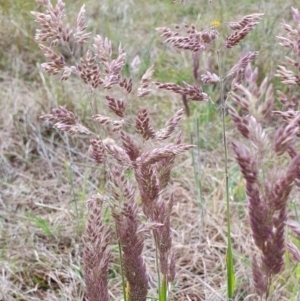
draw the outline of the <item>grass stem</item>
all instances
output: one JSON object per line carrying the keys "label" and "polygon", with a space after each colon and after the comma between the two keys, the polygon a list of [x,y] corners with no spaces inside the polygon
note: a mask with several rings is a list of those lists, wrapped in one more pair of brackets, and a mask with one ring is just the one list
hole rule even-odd
{"label": "grass stem", "polygon": [[227,270],[227,284],[228,296],[229,300],[232,300],[234,289],[234,280],[233,259],[231,241],[231,235],[230,212],[230,208],[229,187],[228,164],[228,152],[227,147],[226,130],[225,109],[226,105],[226,101],[224,93],[224,85],[222,77],[221,51],[217,51],[218,64],[219,68],[220,88],[221,106],[222,110],[221,115],[222,113],[222,131],[223,135],[224,165],[225,180],[226,188],[225,186],[226,192],[226,199],[227,233],[227,252],[226,256]]}
{"label": "grass stem", "polygon": [[119,256],[120,260],[121,270],[122,286],[123,294],[124,301],[127,301],[126,286],[124,274],[123,268],[122,255],[122,249],[120,243],[118,243]]}

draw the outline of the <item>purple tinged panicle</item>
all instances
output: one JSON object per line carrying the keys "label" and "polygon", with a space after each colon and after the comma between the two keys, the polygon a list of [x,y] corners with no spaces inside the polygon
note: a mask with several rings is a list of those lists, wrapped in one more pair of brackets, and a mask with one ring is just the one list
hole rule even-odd
{"label": "purple tinged panicle", "polygon": [[176,275],[175,266],[175,254],[173,253],[171,253],[169,267],[168,278],[168,282],[170,282],[170,283],[174,281]]}
{"label": "purple tinged panicle", "polygon": [[233,66],[231,70],[228,72],[227,76],[235,73],[242,69],[245,69],[248,64],[254,60],[258,56],[259,52],[249,52],[239,60],[237,64]]}
{"label": "purple tinged panicle", "polygon": [[244,117],[241,117],[233,107],[229,106],[229,107],[228,111],[231,116],[232,119],[235,124],[236,127],[239,131],[245,138],[249,138],[250,134],[249,125],[248,119]]}
{"label": "purple tinged panicle", "polygon": [[157,175],[154,166],[150,165],[143,165],[136,169],[135,170],[135,177],[138,184],[143,211],[146,216],[151,220],[153,219],[153,212],[156,205],[155,203],[158,197],[159,193],[159,183]]}
{"label": "purple tinged panicle", "polygon": [[54,122],[54,127],[62,131],[68,132],[71,136],[79,132],[80,133],[90,134],[91,133],[89,129],[85,127],[78,121],[77,120],[73,112],[69,111],[65,107],[59,106],[59,107],[52,110],[52,114],[46,114],[41,116],[40,118],[52,122]]}
{"label": "purple tinged panicle", "polygon": [[150,94],[151,92],[151,78],[154,72],[153,66],[151,66],[146,72],[143,76],[141,80],[140,85],[137,92],[137,96],[141,98],[142,98]]}
{"label": "purple tinged panicle", "polygon": [[123,131],[121,131],[120,134],[120,136],[122,143],[123,148],[126,152],[130,159],[130,160],[134,161],[139,157],[140,153],[139,147],[134,140],[130,135]]}
{"label": "purple tinged panicle", "polygon": [[248,206],[249,210],[250,222],[253,238],[257,246],[262,250],[263,250],[265,242],[267,241],[271,234],[272,230],[272,225],[271,218],[268,206],[261,198],[259,189],[258,176],[258,167],[256,159],[252,156],[248,148],[242,144],[236,142],[231,145],[233,145],[233,149],[236,155],[236,159],[240,167],[242,173],[246,181],[246,192],[249,198],[249,202]]}
{"label": "purple tinged panicle", "polygon": [[265,243],[263,251],[262,261],[262,265],[263,269],[268,276],[275,275],[281,272],[284,266],[285,241],[284,236],[284,231],[286,216],[286,209],[284,206],[279,212],[278,216],[273,217],[273,227],[271,235]]}
{"label": "purple tinged panicle", "polygon": [[240,30],[246,26],[250,23],[254,23],[260,21],[261,17],[265,14],[261,13],[256,13],[248,15],[247,15],[242,18],[241,20],[234,22],[229,22],[227,23],[232,30]]}
{"label": "purple tinged panicle", "polygon": [[143,110],[140,110],[136,118],[136,126],[135,124],[136,130],[137,132],[142,135],[142,136],[145,140],[152,139],[155,137],[155,132],[149,121],[149,117],[148,113],[146,109],[141,109]]}
{"label": "purple tinged panicle", "polygon": [[226,38],[225,48],[231,48],[235,46],[242,40],[243,40],[248,33],[253,30],[253,29],[259,22],[261,18],[264,14],[258,13],[255,14],[247,15],[240,20],[236,22],[228,22],[230,28],[234,30],[235,30],[230,36]]}
{"label": "purple tinged panicle", "polygon": [[156,168],[157,174],[159,181],[159,188],[161,192],[168,184],[170,180],[171,176],[171,171],[174,165],[175,157],[175,155],[174,155],[167,158],[161,160],[156,164]]}
{"label": "purple tinged panicle", "polygon": [[201,101],[208,100],[208,96],[207,94],[203,92],[202,88],[196,85],[190,85],[183,81],[184,87],[182,87],[176,84],[172,83],[163,83],[155,82],[159,89],[165,89],[163,90],[173,91],[173,92],[178,94],[184,96],[193,101]]}
{"label": "purple tinged panicle", "polygon": [[133,85],[131,77],[130,79],[124,78],[123,80],[119,82],[120,87],[121,87],[125,90],[127,94],[130,94],[132,90],[132,85]]}
{"label": "purple tinged panicle", "polygon": [[178,155],[194,147],[193,145],[179,144],[174,144],[170,143],[163,147],[154,149],[153,150],[142,153],[140,157],[137,158],[136,163],[138,166],[143,165],[149,165],[154,164],[164,159],[171,157],[175,155]]}
{"label": "purple tinged panicle", "polygon": [[133,163],[130,159],[129,155],[127,154],[126,150],[118,146],[109,144],[105,144],[105,148],[106,152],[112,156],[123,168],[128,169],[133,167],[132,163]]}
{"label": "purple tinged panicle", "polygon": [[87,28],[85,20],[85,5],[83,5],[80,10],[77,19],[77,26],[76,31],[74,35],[76,39],[76,43],[77,42],[82,44],[87,42],[90,37],[91,33],[87,33],[86,30]]}
{"label": "purple tinged panicle", "polygon": [[[174,202],[173,196],[172,194],[168,202],[161,202],[155,209],[154,214],[154,218],[155,222],[162,224],[156,231],[157,243],[159,254],[160,270],[163,275],[168,275],[169,269],[169,265],[170,255],[172,243],[171,232],[170,221],[170,217],[172,209]],[[171,266],[171,271],[173,268]]]}
{"label": "purple tinged panicle", "polygon": [[[260,186],[258,179],[258,167],[255,159],[244,145],[240,143],[233,143],[233,149],[236,155],[236,158],[246,181],[246,192],[249,198],[249,213],[252,232],[255,243],[262,252],[262,265],[267,275],[273,275],[279,273],[282,269],[284,263],[283,258],[285,246],[284,243],[284,228],[286,217],[286,206],[288,197],[297,174],[300,162],[300,155],[296,156],[288,167],[286,174],[274,183],[269,183],[266,179],[265,186],[265,192],[261,195],[259,190]],[[264,195],[266,198],[261,199]],[[278,217],[276,215],[279,210]]]}
{"label": "purple tinged panicle", "polygon": [[99,200],[99,196],[95,196],[88,202],[91,212],[88,221],[84,236],[85,245],[83,251],[84,273],[84,277],[86,288],[86,293],[88,301],[109,301],[108,284],[108,268],[110,253],[108,249],[109,239],[109,228],[101,222],[101,205],[99,208],[99,201],[101,204],[101,199]]}
{"label": "purple tinged panicle", "polygon": [[[279,173],[275,176],[270,173],[266,178],[264,182],[264,189],[261,191],[262,184],[258,177],[259,170],[258,167],[258,159],[256,155],[252,155],[248,148],[241,143],[233,142],[232,146],[242,173],[246,181],[246,190],[249,200],[249,210],[250,224],[254,241],[261,252],[261,262],[260,266],[253,260],[253,277],[257,293],[262,296],[267,291],[266,287],[267,283],[266,280],[272,276],[281,272],[284,265],[284,257],[285,247],[284,230],[286,219],[286,209],[288,197],[291,191],[294,181],[297,177],[299,172],[300,155],[295,155],[286,172],[280,176]],[[248,139],[254,139],[249,134]]]}
{"label": "purple tinged panicle", "polygon": [[116,167],[111,170],[111,172],[110,179],[111,177],[110,186],[111,193],[114,199],[118,202],[118,207],[122,202],[134,199],[135,195],[135,190],[128,179],[125,178],[124,173],[120,168]]}
{"label": "purple tinged panicle", "polygon": [[122,118],[125,116],[125,107],[126,109],[125,102],[123,100],[119,99],[117,99],[113,97],[107,95],[106,98],[108,102],[108,107],[118,116]]}
{"label": "purple tinged panicle", "polygon": [[160,140],[164,140],[170,137],[175,130],[178,124],[182,117],[184,111],[185,110],[181,109],[180,110],[176,112],[174,116],[167,121],[165,127],[155,133],[155,139]]}
{"label": "purple tinged panicle", "polygon": [[257,294],[261,297],[263,296],[267,293],[268,289],[267,277],[266,276],[262,271],[260,267],[257,262],[257,258],[253,257],[252,262],[252,271],[254,283],[254,286]]}
{"label": "purple tinged panicle", "polygon": [[203,51],[209,47],[212,43],[219,35],[218,31],[213,28],[208,28],[202,31],[197,31],[194,25],[185,25],[183,29],[186,35],[184,36],[180,34],[181,27],[177,24],[174,31],[166,27],[156,28],[161,33],[161,37],[166,38],[165,42],[170,44],[176,48],[184,50],[188,50],[194,52]]}
{"label": "purple tinged panicle", "polygon": [[136,201],[132,198],[123,204],[122,210],[118,213],[115,209],[112,213],[116,223],[116,227],[119,240],[122,250],[122,261],[124,274],[129,284],[129,297],[130,301],[146,301],[146,297],[148,290],[148,278],[146,273],[146,269],[142,254],[144,243],[144,238],[138,233],[140,232],[137,211],[138,210]]}
{"label": "purple tinged panicle", "polygon": [[104,161],[106,156],[105,149],[102,140],[98,137],[95,139],[90,140],[90,149],[89,149],[91,157],[92,157],[97,164],[103,164]]}
{"label": "purple tinged panicle", "polygon": [[299,123],[300,115],[298,114],[287,126],[279,128],[275,135],[274,142],[274,148],[277,155],[281,155],[286,152],[288,148],[292,143],[296,137],[298,132],[299,132]]}
{"label": "purple tinged panicle", "polygon": [[300,262],[300,249],[292,243],[287,243],[287,247],[290,252],[291,253],[293,258],[295,261]]}
{"label": "purple tinged panicle", "polygon": [[218,84],[216,83],[220,82],[220,78],[215,74],[213,73],[209,73],[211,72],[207,71],[206,74],[202,74],[201,77],[201,81],[205,84]]}
{"label": "purple tinged panicle", "polygon": [[[249,216],[253,239],[260,252],[260,258],[259,262],[253,257],[252,264],[253,278],[256,291],[261,297],[268,295],[272,277],[281,272],[284,266],[285,240],[284,232],[286,221],[286,214],[288,198],[293,186],[300,177],[300,156],[294,148],[293,144],[299,133],[299,114],[295,110],[295,99],[289,99],[284,93],[279,93],[281,103],[290,110],[285,112],[277,111],[272,113],[283,118],[287,125],[281,127],[276,133],[272,144],[264,125],[265,119],[271,115],[274,101],[273,85],[269,85],[266,77],[258,87],[257,82],[258,75],[256,70],[252,71],[251,67],[242,63],[244,58],[228,73],[240,72],[240,68],[246,68],[245,79],[247,86],[243,86],[241,77],[237,78],[232,86],[234,92],[230,92],[235,103],[241,110],[241,117],[235,108],[229,106],[229,112],[236,127],[251,147],[251,151],[244,144],[236,142],[232,143],[236,158],[246,182],[246,193],[248,197]],[[264,171],[265,163],[271,154],[276,158],[287,153],[293,159],[285,171],[281,169],[275,164]],[[298,84],[298,76],[281,66],[278,74],[286,84]],[[244,27],[240,28],[240,24],[234,24],[236,31],[231,37],[233,47],[239,38],[243,38],[241,33],[245,34]],[[288,246],[294,258],[297,258],[299,250],[295,249],[290,243]],[[265,173],[264,177],[259,176],[261,168]],[[286,30],[291,34],[291,28],[285,26]],[[289,61],[292,65],[296,63],[289,58]],[[253,53],[253,59],[258,54]],[[230,43],[230,38],[226,41]]]}
{"label": "purple tinged panicle", "polygon": [[[300,20],[299,15],[299,10],[292,7],[291,9],[294,22],[296,23],[294,28],[290,24],[282,23],[282,27],[286,33],[286,37],[278,36],[280,40],[280,45],[287,48],[291,49],[293,53],[297,60],[295,60],[289,57],[286,57],[286,63],[295,67],[299,70],[299,66],[298,59],[300,56],[300,51],[299,38],[300,34],[299,30]],[[283,66],[278,66],[278,68],[276,76],[280,78],[284,84],[289,85],[296,85],[300,86],[300,76],[292,71]]]}
{"label": "purple tinged panicle", "polygon": [[286,224],[290,229],[297,239],[300,240],[300,223],[296,222],[297,221],[288,220],[286,223]]}
{"label": "purple tinged panicle", "polygon": [[297,177],[299,169],[300,161],[300,155],[296,155],[291,162],[288,167],[286,174],[276,182],[274,186],[272,191],[273,193],[273,204],[272,204],[275,210],[280,210],[287,205],[288,197],[292,189],[294,181]]}
{"label": "purple tinged panicle", "polygon": [[[159,188],[161,192],[164,188],[166,188],[170,180],[171,176],[171,171],[174,165],[176,155],[175,154],[173,155],[161,160],[157,163],[156,164],[156,170],[159,181]],[[181,143],[181,134],[179,133],[176,138],[174,142],[175,145],[180,145]]]}

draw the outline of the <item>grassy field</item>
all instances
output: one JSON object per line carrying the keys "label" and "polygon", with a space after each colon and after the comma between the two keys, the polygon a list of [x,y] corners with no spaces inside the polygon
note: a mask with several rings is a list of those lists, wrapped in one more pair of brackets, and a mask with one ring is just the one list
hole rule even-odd
{"label": "grassy field", "polygon": [[[85,300],[82,261],[83,234],[88,214],[85,201],[97,192],[105,193],[106,188],[105,171],[94,164],[88,153],[89,137],[81,134],[72,137],[56,130],[40,119],[41,115],[49,112],[58,105],[65,106],[94,131],[100,131],[93,122],[89,96],[80,81],[75,77],[63,82],[43,72],[40,66],[45,60],[34,38],[37,26],[30,11],[39,11],[40,7],[33,1],[0,1],[0,228],[0,301],[71,300]],[[267,77],[274,86],[274,91],[286,89],[274,75],[288,51],[279,45],[277,36],[283,34],[280,24],[284,21],[292,25],[291,6],[300,8],[299,2],[287,0],[261,1],[256,0],[226,1],[189,0],[182,4],[171,1],[87,0],[85,4],[88,30],[110,39],[116,48],[121,42],[127,53],[124,75],[138,81],[150,66],[154,66],[153,81],[193,84],[193,62],[191,53],[177,50],[165,44],[157,31],[157,27],[173,27],[177,24],[193,24],[200,30],[208,27],[218,20],[220,35],[215,45],[219,47],[230,32],[226,22],[238,20],[244,16],[256,12],[265,14],[259,24],[239,45],[227,52],[222,58],[222,67],[226,72],[248,51],[260,51],[253,65],[259,67],[258,83]],[[170,300],[216,301],[227,300],[226,259],[227,235],[223,141],[219,86],[204,86],[204,92],[210,95],[212,102],[189,102],[190,116],[184,116],[180,124],[183,140],[196,145],[193,151],[187,152],[178,158],[172,174],[172,181],[166,190],[167,196],[174,192],[175,200],[171,222],[177,274],[172,286]],[[235,161],[233,153],[229,146],[228,172],[231,215],[231,230],[235,276],[236,280],[234,300],[260,300],[254,293],[251,271],[251,256],[258,254],[252,238],[247,209],[245,182]],[[154,88],[152,94],[146,99],[135,99],[131,105],[133,111],[140,106],[148,107],[154,125],[158,129],[178,110],[183,106],[182,97]],[[299,269],[286,253],[286,269],[274,281],[270,291],[270,300],[299,300],[300,282]],[[110,265],[109,284],[111,300],[122,300],[122,289],[117,247],[112,246],[112,261]],[[151,295],[155,295],[155,270],[153,241],[148,238],[143,253],[150,275]],[[200,56],[199,74],[208,71],[219,73],[216,55],[211,51]],[[66,0],[66,10],[70,22],[76,21],[77,13],[84,2]],[[299,212],[299,194],[295,189],[288,207],[288,218],[296,219]],[[239,136],[228,114],[226,118],[228,142]],[[103,106],[103,93],[99,93],[95,99],[96,110],[105,116],[108,107]],[[102,129],[101,134],[111,139],[116,138]],[[271,127],[277,127],[278,121],[273,118]],[[111,219],[107,216],[107,224],[112,225]],[[294,92],[299,99],[299,89]]]}

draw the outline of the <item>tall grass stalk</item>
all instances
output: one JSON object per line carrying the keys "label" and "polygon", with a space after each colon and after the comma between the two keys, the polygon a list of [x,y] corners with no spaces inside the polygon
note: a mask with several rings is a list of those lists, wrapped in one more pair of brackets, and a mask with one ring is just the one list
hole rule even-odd
{"label": "tall grass stalk", "polygon": [[223,142],[224,152],[224,163],[225,185],[226,206],[227,228],[227,251],[226,255],[227,273],[227,288],[228,296],[229,300],[232,300],[233,296],[235,283],[234,268],[232,248],[231,241],[231,224],[230,205],[229,186],[228,163],[227,139],[226,134],[226,121],[225,116],[227,101],[227,97],[225,100],[224,89],[223,75],[222,60],[222,52],[220,49],[217,53],[218,66],[219,70],[220,86],[221,108],[222,120]]}
{"label": "tall grass stalk", "polygon": [[[197,149],[196,152],[196,156],[194,150],[191,150],[192,164],[193,168],[194,178],[196,184],[197,194],[197,202],[199,205],[201,211],[201,215],[202,225],[204,222],[204,217],[205,205],[202,196],[202,176],[201,157],[200,142],[201,144],[200,137],[200,132],[199,121],[197,117],[194,123],[196,123],[196,135],[197,139],[196,144]],[[194,144],[193,131],[191,127],[191,122],[189,122],[190,141],[192,145]]]}
{"label": "tall grass stalk", "polygon": [[[162,290],[162,286],[161,277],[159,266],[159,254],[158,249],[159,248],[155,247],[155,261],[157,276],[157,281],[158,285],[157,289],[158,291],[159,301],[161,301],[161,298],[163,298],[162,294],[163,294]],[[157,246],[157,241],[156,234],[153,230],[153,237],[155,241],[155,245]]]}
{"label": "tall grass stalk", "polygon": [[120,270],[122,282],[122,288],[124,301],[127,301],[128,293],[127,295],[126,287],[127,287],[125,278],[123,270],[122,253],[122,248],[120,243],[118,243],[119,258],[120,262],[121,272]]}

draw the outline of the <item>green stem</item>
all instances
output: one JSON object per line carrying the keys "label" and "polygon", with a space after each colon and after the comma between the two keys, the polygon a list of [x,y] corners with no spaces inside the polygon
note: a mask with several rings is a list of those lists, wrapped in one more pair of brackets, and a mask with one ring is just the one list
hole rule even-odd
{"label": "green stem", "polygon": [[121,269],[122,286],[123,290],[123,295],[124,301],[127,301],[126,288],[125,278],[123,270],[122,253],[122,251],[120,243],[118,243],[119,254]]}
{"label": "green stem", "polygon": [[224,94],[224,83],[222,78],[222,74],[221,59],[220,51],[217,51],[218,63],[219,68],[220,86],[221,107],[222,109],[222,130],[223,134],[224,156],[224,168],[226,187],[226,201],[227,233],[227,256],[226,260],[227,266],[227,284],[228,296],[229,300],[232,300],[234,288],[234,282],[233,261],[231,241],[231,234],[230,211],[230,207],[229,188],[228,165],[228,155],[227,144],[226,129],[225,110],[226,102]]}
{"label": "green stem", "polygon": [[160,295],[159,300],[162,301],[167,301],[167,286],[168,284],[167,277],[168,276],[164,275],[163,276],[162,282]]}
{"label": "green stem", "polygon": [[160,301],[161,292],[160,271],[159,267],[158,252],[157,243],[157,239],[156,234],[154,229],[153,231],[153,235],[155,243],[155,259],[157,272],[158,282],[158,291],[159,299]]}
{"label": "green stem", "polygon": [[[199,204],[201,212],[201,217],[203,223],[204,220],[204,203],[202,199],[202,195],[201,176],[201,172],[200,159],[201,161],[200,154],[200,140],[198,132],[197,134],[197,161],[196,163],[195,155],[193,149],[191,149],[192,162],[194,177],[197,189],[198,200],[197,200]],[[193,131],[191,127],[191,123],[190,119],[188,124],[190,136],[190,141],[192,145],[194,144],[193,133]],[[196,130],[197,132],[199,131],[199,127],[197,122],[197,126]]]}

